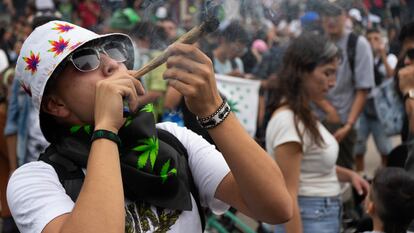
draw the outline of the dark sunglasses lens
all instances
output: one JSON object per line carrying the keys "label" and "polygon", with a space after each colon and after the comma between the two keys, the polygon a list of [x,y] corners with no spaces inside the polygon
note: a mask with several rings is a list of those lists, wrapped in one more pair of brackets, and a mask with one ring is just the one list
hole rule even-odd
{"label": "dark sunglasses lens", "polygon": [[409,49],[406,53],[407,57],[411,60],[414,60],[414,49]]}
{"label": "dark sunglasses lens", "polygon": [[81,49],[83,50],[76,51],[73,53],[72,58],[73,62],[77,69],[81,70],[82,71],[90,71],[96,69],[99,65],[100,63],[99,58],[97,52],[93,49]]}
{"label": "dark sunglasses lens", "polygon": [[107,54],[107,55],[113,59],[118,62],[125,62],[128,58],[126,50],[122,44],[118,42],[109,42],[104,45],[103,48]]}

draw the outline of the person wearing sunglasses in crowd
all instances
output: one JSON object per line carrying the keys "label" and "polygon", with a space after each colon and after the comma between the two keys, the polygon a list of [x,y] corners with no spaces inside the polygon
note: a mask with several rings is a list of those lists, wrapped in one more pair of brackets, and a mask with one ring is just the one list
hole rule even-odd
{"label": "person wearing sunglasses in crowd", "polygon": [[[151,105],[140,106],[140,96],[145,93],[139,81],[132,76],[133,50],[131,39],[123,34],[98,35],[81,27],[63,21],[52,21],[37,28],[25,41],[16,68],[16,76],[31,96],[34,104],[40,111],[40,123],[42,131],[51,145],[41,157],[40,161],[29,163],[16,170],[9,182],[7,193],[11,211],[21,232],[186,232],[203,232],[194,193],[190,193],[190,179],[195,184],[201,204],[219,214],[233,206],[250,217],[268,222],[277,223],[288,221],[292,215],[292,202],[284,183],[283,176],[278,166],[247,134],[218,93],[211,60],[193,45],[175,44],[168,48],[169,57],[164,78],[185,97],[190,110],[198,117],[200,124],[207,128],[221,153],[195,133],[171,123],[162,123],[155,125]],[[62,184],[54,166],[42,159],[49,154],[49,160],[61,163],[55,157],[69,161],[76,168],[81,167],[81,175],[85,173],[83,184],[75,200]],[[172,144],[161,137],[162,130],[172,136],[180,143]],[[180,156],[177,144],[184,146],[188,156]],[[131,111],[128,117],[123,116],[124,102]]]}
{"label": "person wearing sunglasses in crowd", "polygon": [[294,209],[293,218],[283,226],[276,226],[276,233],[284,232],[291,233],[340,233],[341,202],[339,182],[351,182],[360,195],[366,194],[369,187],[368,183],[364,180],[354,171],[335,165],[338,156],[339,146],[333,135],[317,120],[311,108],[311,102],[323,99],[329,90],[336,84],[336,74],[341,58],[340,49],[326,38],[315,34],[302,34],[299,38],[293,40],[287,49],[283,59],[283,65],[278,75],[278,79],[271,91],[269,110],[273,113],[266,129],[266,148],[269,154],[274,156],[282,171],[289,191],[294,201]]}

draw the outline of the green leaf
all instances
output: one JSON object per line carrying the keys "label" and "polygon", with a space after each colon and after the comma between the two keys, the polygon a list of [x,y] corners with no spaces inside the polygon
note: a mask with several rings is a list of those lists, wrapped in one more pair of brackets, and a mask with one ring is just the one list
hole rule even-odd
{"label": "green leaf", "polygon": [[172,169],[167,173],[170,174],[177,175],[177,170],[178,169],[174,168]]}
{"label": "green leaf", "polygon": [[70,128],[70,131],[72,134],[78,132],[76,131],[80,131],[78,130],[82,127],[80,126],[74,126]]}
{"label": "green leaf", "polygon": [[138,146],[132,149],[134,151],[144,151],[148,150],[149,146],[150,145],[142,145]]}
{"label": "green leaf", "polygon": [[126,120],[125,126],[127,127],[128,126],[132,123],[132,118],[133,120],[132,116],[128,116]]}
{"label": "green leaf", "polygon": [[151,113],[149,112],[154,112],[154,108],[153,104],[148,104],[144,106],[141,110],[141,112],[146,112]]}
{"label": "green leaf", "polygon": [[138,168],[140,168],[144,167],[147,162],[148,159],[150,159],[151,169],[153,169],[154,168],[158,153],[159,146],[159,142],[157,138],[154,135],[152,138],[148,138],[143,140],[138,141],[143,144],[132,149],[135,151],[142,151],[143,153],[139,156],[138,161]]}
{"label": "green leaf", "polygon": [[239,102],[228,99],[228,103],[232,111],[236,113],[240,112],[238,108],[237,107],[238,103]]}
{"label": "green leaf", "polygon": [[150,153],[150,157],[151,169],[153,170],[157,156],[157,151],[153,150],[151,150]]}
{"label": "green leaf", "polygon": [[162,167],[160,174],[162,181],[163,184],[166,180],[168,176],[167,173],[168,170],[170,165],[170,160],[168,160]]}
{"label": "green leaf", "polygon": [[139,156],[138,161],[138,169],[142,169],[145,165],[148,159],[149,155],[149,151],[145,151],[144,153]]}
{"label": "green leaf", "polygon": [[159,146],[159,142],[157,138],[154,136],[153,137],[150,141],[151,141],[151,146],[150,159],[152,170],[154,167],[155,163],[158,153]]}
{"label": "green leaf", "polygon": [[91,126],[90,125],[86,125],[85,127],[84,125],[84,131],[88,134],[92,133],[91,132]]}

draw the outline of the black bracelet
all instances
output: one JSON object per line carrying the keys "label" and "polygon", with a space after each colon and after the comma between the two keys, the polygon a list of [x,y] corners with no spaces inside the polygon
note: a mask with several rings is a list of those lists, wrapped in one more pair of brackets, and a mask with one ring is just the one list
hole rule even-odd
{"label": "black bracelet", "polygon": [[220,106],[215,113],[208,117],[202,118],[198,118],[197,116],[197,120],[201,127],[205,129],[210,129],[215,127],[222,123],[227,117],[230,113],[231,112],[231,108],[230,107],[226,101],[223,101],[223,102]]}
{"label": "black bracelet", "polygon": [[197,119],[200,121],[206,121],[212,118],[220,112],[223,108],[227,102],[224,99],[222,103],[219,107],[214,113],[207,117]]}
{"label": "black bracelet", "polygon": [[92,135],[91,142],[92,142],[97,139],[104,138],[112,141],[116,143],[118,146],[119,148],[121,145],[121,141],[118,135],[117,134],[107,130],[95,130]]}

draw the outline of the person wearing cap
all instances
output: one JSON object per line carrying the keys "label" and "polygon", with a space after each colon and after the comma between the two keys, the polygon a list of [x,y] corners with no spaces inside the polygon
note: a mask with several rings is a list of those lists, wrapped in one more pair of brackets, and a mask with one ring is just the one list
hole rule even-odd
{"label": "person wearing cap", "polygon": [[339,165],[352,169],[354,164],[353,159],[353,149],[355,141],[355,134],[354,125],[365,104],[366,98],[370,89],[375,85],[374,81],[373,66],[373,57],[369,43],[365,38],[361,37],[356,38],[354,61],[354,69],[352,69],[349,63],[348,50],[348,42],[351,37],[351,33],[345,30],[345,24],[346,16],[345,11],[340,1],[335,2],[326,2],[321,8],[322,24],[325,33],[343,52],[343,61],[340,65],[337,74],[337,84],[329,91],[326,99],[316,103],[322,111],[318,112],[321,119],[324,119],[327,127],[334,135],[336,139],[340,142],[340,151],[337,163]]}
{"label": "person wearing cap", "polygon": [[[144,91],[139,81],[132,76],[133,48],[131,39],[123,34],[98,35],[81,27],[63,21],[53,21],[37,28],[25,41],[16,68],[16,76],[31,96],[34,105],[39,111],[41,128],[46,138],[52,144],[45,153],[53,152],[68,160],[86,174],[78,196],[74,202],[66,193],[53,167],[43,160],[26,164],[14,172],[8,185],[7,196],[11,211],[21,232],[185,232],[201,232],[201,223],[193,195],[189,190],[189,180],[193,179],[198,190],[201,204],[220,214],[233,206],[250,217],[275,224],[288,221],[292,215],[292,201],[286,188],[279,167],[253,139],[247,134],[218,93],[211,60],[193,45],[175,44],[168,49],[169,56],[164,78],[170,81],[170,85],[184,95],[190,110],[197,116],[201,125],[206,128],[218,146],[219,152],[199,136],[188,130],[171,123],[154,124],[152,105],[140,106],[140,98]],[[188,155],[188,161],[179,154],[178,147],[159,137],[162,129],[181,143]],[[130,115],[125,118],[123,114],[124,102],[130,110]]]}

